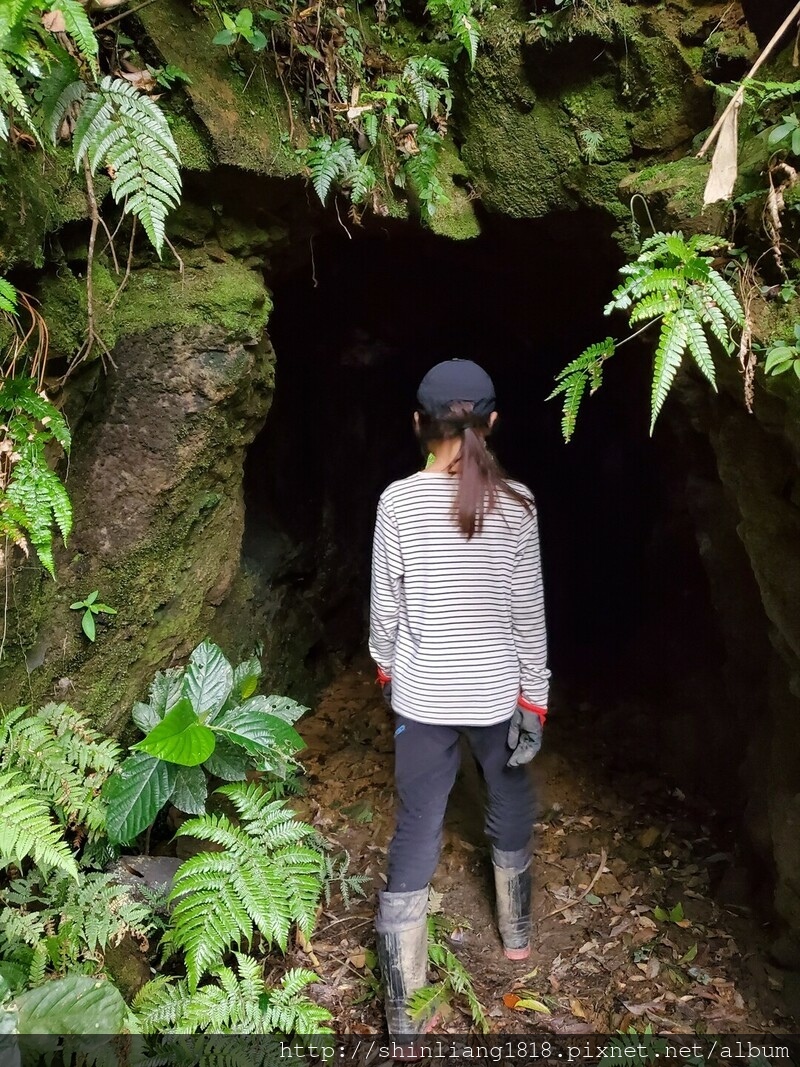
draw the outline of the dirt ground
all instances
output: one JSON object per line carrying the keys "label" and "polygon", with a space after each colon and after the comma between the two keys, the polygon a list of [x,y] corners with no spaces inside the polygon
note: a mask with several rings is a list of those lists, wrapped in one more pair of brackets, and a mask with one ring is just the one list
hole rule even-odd
{"label": "dirt ground", "polygon": [[[482,829],[481,782],[471,759],[466,755],[449,806],[442,857],[433,883],[445,915],[462,918],[470,925],[452,948],[469,970],[493,1032],[579,1034],[651,1029],[656,1033],[797,1033],[781,1002],[782,972],[766,962],[766,930],[745,904],[723,906],[710,888],[726,883],[720,872],[736,870],[731,858],[692,800],[653,776],[654,754],[633,763],[624,775],[612,770],[595,742],[591,712],[562,726],[557,703],[547,725],[543,750],[530,767],[536,790],[534,930],[531,959],[520,964],[505,960],[493,922],[490,854]],[[364,661],[345,671],[330,685],[314,713],[302,722],[309,792],[299,802],[304,816],[350,857],[350,873],[367,874],[366,899],[355,897],[347,910],[338,891],[324,908],[309,952],[298,952],[298,962],[314,965],[322,980],[314,995],[333,1011],[337,1033],[371,1033],[385,1030],[371,964],[375,892],[384,885],[385,857],[393,826],[391,720],[374,683],[372,666]],[[437,1033],[465,1033],[472,1029],[463,1005],[456,1001],[445,1012]]]}

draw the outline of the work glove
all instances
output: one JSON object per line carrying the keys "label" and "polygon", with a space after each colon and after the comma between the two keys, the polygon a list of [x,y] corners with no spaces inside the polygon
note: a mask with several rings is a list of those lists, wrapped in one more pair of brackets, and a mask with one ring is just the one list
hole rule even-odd
{"label": "work glove", "polygon": [[392,708],[391,696],[392,694],[392,681],[391,676],[386,673],[379,665],[377,671],[377,678],[378,682],[381,686],[383,699],[391,711]]}
{"label": "work glove", "polygon": [[[510,722],[507,743],[512,752],[506,766],[513,767],[520,766],[528,763],[535,757],[541,748],[545,710],[540,708],[535,711],[531,710],[520,702],[516,706]],[[530,708],[536,707],[531,704]]]}

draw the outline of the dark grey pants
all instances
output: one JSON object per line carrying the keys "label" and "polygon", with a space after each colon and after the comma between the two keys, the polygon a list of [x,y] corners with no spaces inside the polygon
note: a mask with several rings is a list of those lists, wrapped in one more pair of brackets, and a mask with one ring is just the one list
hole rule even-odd
{"label": "dark grey pants", "polygon": [[487,791],[485,830],[492,844],[500,850],[514,852],[528,847],[533,823],[533,799],[526,767],[506,767],[510,752],[507,744],[508,722],[486,727],[427,725],[395,715],[395,761],[396,829],[388,854],[388,892],[409,892],[423,889],[430,883],[439,859],[446,806],[460,763],[460,736],[466,737],[483,777]]}

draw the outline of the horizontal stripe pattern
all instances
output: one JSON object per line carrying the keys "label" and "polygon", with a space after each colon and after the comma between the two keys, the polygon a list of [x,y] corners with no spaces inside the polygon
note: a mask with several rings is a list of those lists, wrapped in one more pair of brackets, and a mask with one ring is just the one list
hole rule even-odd
{"label": "horizontal stripe pattern", "polygon": [[[482,532],[468,541],[454,522],[453,510],[457,479],[441,472],[421,472],[389,485],[379,500],[373,547],[369,649],[373,658],[392,678],[392,706],[398,714],[428,724],[491,725],[511,718],[519,692],[538,706],[547,706],[549,679],[543,588],[536,512],[502,493],[495,508],[486,516]],[[525,486],[510,481],[514,488],[533,499]]]}

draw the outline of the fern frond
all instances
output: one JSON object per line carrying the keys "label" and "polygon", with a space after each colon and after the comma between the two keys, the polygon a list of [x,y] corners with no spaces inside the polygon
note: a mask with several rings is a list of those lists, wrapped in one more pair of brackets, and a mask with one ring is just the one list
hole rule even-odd
{"label": "fern frond", "polygon": [[471,14],[460,13],[455,15],[453,19],[453,34],[461,44],[469,57],[470,65],[474,68],[480,39],[480,28],[476,18]]}
{"label": "fern frond", "polygon": [[715,270],[710,270],[707,282],[707,287],[713,299],[727,318],[737,325],[741,325],[744,321],[744,313],[741,305],[731,285]]}
{"label": "fern frond", "polygon": [[37,796],[32,784],[28,782],[17,772],[0,772],[0,863],[19,862],[30,854],[39,866],[49,866],[77,879],[78,873],[74,858],[66,843],[61,837],[59,829],[52,823],[48,806]]}
{"label": "fern frond", "polygon": [[64,827],[84,827],[89,840],[96,840],[105,830],[105,806],[100,798],[100,791],[106,780],[119,764],[120,751],[116,742],[97,733],[84,718],[67,705],[47,704],[35,714],[26,714],[24,709],[16,709],[0,716],[4,738],[0,769],[21,772],[47,804]]}
{"label": "fern frond", "polygon": [[188,978],[192,990],[225,950],[249,943],[257,929],[267,943],[286,948],[290,927],[296,923],[308,936],[314,926],[316,906],[322,887],[323,862],[320,852],[299,843],[313,834],[313,829],[297,821],[281,801],[275,801],[255,784],[234,783],[219,790],[233,801],[245,825],[236,828],[224,814],[205,815],[185,822],[177,832],[224,846],[225,852],[201,853],[184,862],[176,874],[170,898],[174,905],[169,942],[185,952]]}
{"label": "fern frond", "polygon": [[654,374],[651,395],[651,414],[650,433],[652,434],[655,422],[673,382],[688,342],[686,324],[684,318],[678,314],[672,314],[664,317],[654,363]]}
{"label": "fern frond", "polygon": [[662,317],[666,314],[676,312],[683,306],[677,292],[668,292],[651,293],[639,300],[629,315],[629,321],[632,326],[644,320],[652,320]]}
{"label": "fern frond", "polygon": [[696,364],[716,391],[715,370],[707,338],[702,325],[691,313],[684,312],[682,316],[686,325],[686,337],[688,348]]}
{"label": "fern frond", "polygon": [[17,309],[17,291],[15,287],[4,278],[0,277],[0,311],[10,315],[16,314]]}
{"label": "fern frond", "polygon": [[333,182],[346,178],[357,166],[357,159],[352,145],[345,137],[333,142],[330,137],[325,136],[316,139],[312,144],[307,163],[311,176],[312,184],[320,200],[324,205]]}
{"label": "fern frond", "polygon": [[[560,380],[570,376],[577,371],[586,370],[589,366],[597,361],[606,359],[613,355],[615,350],[615,342],[613,338],[608,337],[602,341],[589,346],[584,352],[560,371],[555,379]],[[554,392],[551,396],[558,395]]]}
{"label": "fern frond", "polygon": [[[11,106],[38,142],[40,143],[40,138],[32,119],[30,109],[26,99],[12,71],[0,54],[0,101]],[[1,131],[3,140],[7,139],[9,130],[7,121],[5,122]]]}
{"label": "fern frond", "polygon": [[357,165],[351,176],[350,183],[350,194],[352,203],[359,204],[364,202],[377,184],[377,175],[372,167],[362,156],[358,161]]}
{"label": "fern frond", "polygon": [[73,151],[77,168],[87,157],[93,174],[101,165],[108,168],[112,176],[111,192],[116,202],[124,201],[124,211],[137,217],[160,257],[164,241],[166,216],[180,202],[181,188],[179,153],[165,117],[155,102],[124,80],[104,76],[98,90],[88,96],[83,106],[74,132]]}
{"label": "fern frond", "polygon": [[76,44],[80,53],[89,64],[93,74],[97,74],[99,70],[97,58],[98,54],[98,42],[91,23],[86,13],[86,9],[80,0],[53,0],[50,6],[50,11],[60,11],[63,17],[66,31]]}

